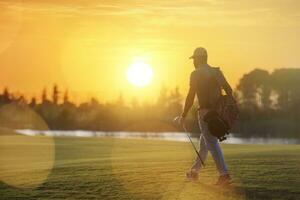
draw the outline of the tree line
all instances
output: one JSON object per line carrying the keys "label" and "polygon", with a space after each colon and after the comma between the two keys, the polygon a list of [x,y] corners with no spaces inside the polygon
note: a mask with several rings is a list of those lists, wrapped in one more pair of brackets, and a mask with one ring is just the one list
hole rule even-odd
{"label": "tree line", "polygon": [[247,135],[285,137],[300,137],[300,127],[299,123],[300,117],[300,68],[284,68],[282,69],[277,69],[270,73],[268,71],[261,69],[255,69],[243,76],[240,80],[235,91],[235,95],[237,98],[241,112],[239,123],[236,129],[241,135]]}
{"label": "tree line", "polygon": [[[105,131],[144,131],[151,132],[174,131],[181,131],[172,122],[173,118],[181,114],[183,105],[184,97],[179,91],[178,87],[172,89],[162,88],[158,97],[154,103],[140,103],[136,100],[132,100],[131,104],[126,104],[122,96],[112,102],[101,103],[97,99],[92,97],[89,101],[76,104],[70,100],[68,91],[61,92],[58,86],[54,85],[51,92],[48,94],[46,88],[42,91],[39,103],[36,97],[32,97],[30,101],[26,100],[22,95],[15,95],[5,88],[0,96],[0,126],[5,126],[7,115],[3,115],[3,108],[7,105],[17,105],[17,107],[26,107],[35,112],[45,123],[49,129],[56,130],[82,130]],[[234,91],[240,110],[240,119],[232,131],[237,134],[243,137],[259,136],[264,137],[300,137],[300,127],[299,123],[300,117],[300,69],[287,68],[283,69],[276,69],[271,73],[262,69],[255,69],[242,76],[237,85]],[[199,129],[196,118],[197,114],[196,103],[187,117],[187,128],[195,134],[199,133]],[[36,128],[31,126],[16,125],[16,128]],[[11,117],[17,119],[18,113]]]}

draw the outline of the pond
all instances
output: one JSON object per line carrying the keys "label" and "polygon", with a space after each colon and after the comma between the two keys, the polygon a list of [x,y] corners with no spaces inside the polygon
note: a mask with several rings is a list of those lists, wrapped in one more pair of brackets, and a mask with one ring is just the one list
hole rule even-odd
{"label": "pond", "polygon": [[[114,132],[92,131],[85,131],[81,130],[69,131],[64,131],[58,130],[60,131],[50,130],[45,131],[35,130],[31,130],[25,129],[27,130],[17,130],[17,132],[24,135],[33,136],[40,135],[56,137],[64,136],[71,137],[104,137],[123,138],[146,139],[154,139],[172,141],[189,142],[187,135],[185,133],[177,132],[146,132]],[[229,134],[228,139],[221,143],[234,144],[300,144],[300,139],[282,138],[243,138],[234,136],[234,134]],[[196,142],[198,138],[193,137],[194,142]]]}

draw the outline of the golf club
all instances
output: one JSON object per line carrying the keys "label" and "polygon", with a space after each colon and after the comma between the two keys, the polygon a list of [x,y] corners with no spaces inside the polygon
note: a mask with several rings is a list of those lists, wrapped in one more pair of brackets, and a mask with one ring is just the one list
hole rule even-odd
{"label": "golf club", "polygon": [[[183,130],[184,128],[185,133],[187,136],[195,151],[203,167],[205,166],[205,165],[202,159],[201,158],[201,157],[198,151],[191,138],[190,135],[185,126],[185,124],[182,124]],[[176,123],[181,125],[180,120],[179,122],[180,117],[176,117],[174,120],[175,123],[176,121]]]}

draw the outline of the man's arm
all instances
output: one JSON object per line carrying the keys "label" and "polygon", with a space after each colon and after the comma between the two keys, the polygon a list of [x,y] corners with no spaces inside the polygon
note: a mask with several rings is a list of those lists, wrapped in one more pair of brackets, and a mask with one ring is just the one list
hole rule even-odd
{"label": "man's arm", "polygon": [[191,86],[188,93],[188,94],[186,98],[183,112],[181,116],[184,118],[185,118],[188,112],[192,106],[194,101],[196,91],[195,93],[195,91]]}
{"label": "man's arm", "polygon": [[193,104],[196,92],[196,82],[195,77],[192,72],[190,79],[190,86],[189,91],[186,98],[183,112],[181,116],[184,118],[185,118],[188,112],[192,106]]}

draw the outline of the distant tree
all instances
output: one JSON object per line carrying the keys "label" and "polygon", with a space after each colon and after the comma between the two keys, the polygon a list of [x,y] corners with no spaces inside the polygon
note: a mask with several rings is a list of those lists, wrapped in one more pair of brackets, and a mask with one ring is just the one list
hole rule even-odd
{"label": "distant tree", "polygon": [[36,98],[34,97],[32,97],[30,102],[29,105],[31,108],[35,107],[37,104]]}
{"label": "distant tree", "polygon": [[8,88],[6,87],[5,86],[2,97],[3,99],[3,103],[6,104],[10,103],[12,101],[11,96],[11,95]]}
{"label": "distant tree", "polygon": [[55,84],[53,87],[52,99],[53,103],[57,105],[59,100],[59,93],[60,93],[58,89],[58,86]]}
{"label": "distant tree", "polygon": [[260,69],[255,69],[249,73],[244,75],[240,80],[237,86],[237,90],[241,95],[240,102],[244,108],[250,109],[254,109],[259,107],[260,106],[264,108],[269,108],[270,104],[270,96],[271,92],[270,83],[270,76],[268,72],[268,71]]}
{"label": "distant tree", "polygon": [[42,93],[41,97],[42,103],[46,103],[48,101],[47,98],[47,90],[45,87],[42,92]]}
{"label": "distant tree", "polygon": [[300,69],[286,68],[284,69],[280,69],[274,70],[274,71],[271,75],[272,86],[273,88],[276,92],[278,96],[277,100],[277,104],[280,109],[286,111],[290,109],[293,105],[297,105],[299,104],[300,96]]}
{"label": "distant tree", "polygon": [[97,108],[100,104],[97,98],[93,97],[90,99],[90,106],[94,108]]}
{"label": "distant tree", "polygon": [[69,94],[67,89],[64,93],[63,103],[65,104],[70,103],[69,98]]}

